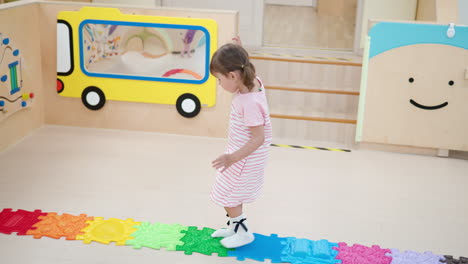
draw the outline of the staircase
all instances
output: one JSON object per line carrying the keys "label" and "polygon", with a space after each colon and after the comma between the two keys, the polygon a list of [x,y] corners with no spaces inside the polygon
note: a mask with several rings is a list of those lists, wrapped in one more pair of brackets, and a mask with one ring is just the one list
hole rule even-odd
{"label": "staircase", "polygon": [[312,56],[294,55],[287,55],[261,51],[250,50],[251,59],[256,68],[258,76],[262,79],[266,89],[272,120],[274,142],[281,144],[315,144],[319,147],[338,147],[351,148],[355,147],[355,135],[361,73],[361,58],[343,55],[337,56],[316,55]]}

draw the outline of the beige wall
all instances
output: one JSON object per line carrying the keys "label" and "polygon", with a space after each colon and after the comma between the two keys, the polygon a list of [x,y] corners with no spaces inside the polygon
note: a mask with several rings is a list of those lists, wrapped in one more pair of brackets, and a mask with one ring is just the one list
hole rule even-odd
{"label": "beige wall", "polygon": [[347,18],[351,17],[355,18],[356,14],[357,0],[318,0],[317,5],[317,13],[322,16],[334,16]]}
{"label": "beige wall", "polygon": [[361,25],[360,23],[362,29],[360,33],[359,43],[354,44],[360,49],[357,49],[358,53],[362,54],[368,30],[370,29],[370,25],[369,21],[373,20],[377,20],[381,21],[385,20],[396,21],[415,21],[413,20],[443,23],[461,23],[462,19],[458,18],[459,9],[457,1],[461,2],[467,0],[397,0],[393,1],[381,0],[361,0],[363,3]]}
{"label": "beige wall", "polygon": [[267,4],[281,5],[296,6],[305,6],[316,7],[317,5],[317,0],[265,0],[264,3]]}
{"label": "beige wall", "polygon": [[142,6],[155,7],[156,4],[161,4],[156,2],[161,2],[161,0],[157,1],[153,0],[92,0],[89,2],[97,3],[108,4],[112,3],[113,4],[122,4],[127,5]]}
{"label": "beige wall", "polygon": [[91,0],[49,0],[47,1],[54,2],[85,2],[90,3],[93,1]]}
{"label": "beige wall", "polygon": [[463,25],[467,25],[468,27],[468,1],[464,0],[458,0],[458,23]]}
{"label": "beige wall", "polygon": [[458,22],[459,24],[468,25],[468,1],[466,0],[459,0],[458,3]]}
{"label": "beige wall", "polygon": [[369,20],[407,20],[411,21],[416,19],[417,0],[394,0],[390,1],[386,0],[364,0],[362,20],[361,42],[360,48],[364,48],[365,40],[368,30],[368,24]]}
{"label": "beige wall", "polygon": [[416,19],[419,21],[430,21],[435,22],[437,18],[436,17],[436,0],[418,0],[417,13]]}
{"label": "beige wall", "polygon": [[[424,21],[428,21],[442,23],[450,23],[450,22],[463,24],[462,19],[464,18],[460,16],[459,8],[463,7],[463,3],[468,2],[465,0],[418,0],[417,16],[417,20]],[[466,17],[468,17],[468,13],[467,11]]]}
{"label": "beige wall", "polygon": [[23,86],[22,90],[34,92],[35,96],[33,107],[18,111],[0,122],[0,152],[20,140],[42,125],[44,121],[44,94],[42,90],[42,74],[40,52],[40,42],[39,17],[38,13],[39,8],[39,4],[32,4],[16,7],[18,3],[0,5],[0,32],[5,36],[9,37],[14,46],[20,50],[20,54],[22,61]]}
{"label": "beige wall", "polygon": [[449,23],[457,23],[458,21],[458,0],[436,0],[436,12],[437,22],[442,24]]}
{"label": "beige wall", "polygon": [[237,0],[235,1],[221,0],[163,0],[162,5],[166,7],[185,8],[200,8],[216,10],[239,10],[239,15],[238,30],[243,39],[243,45],[250,47],[258,47],[262,45],[263,27],[264,5],[263,0]]}

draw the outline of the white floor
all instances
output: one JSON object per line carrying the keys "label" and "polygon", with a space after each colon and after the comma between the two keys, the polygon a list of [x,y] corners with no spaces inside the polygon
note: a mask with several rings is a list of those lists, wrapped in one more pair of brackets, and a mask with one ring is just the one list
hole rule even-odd
{"label": "white floor", "polygon": [[[464,160],[358,150],[346,153],[272,147],[263,196],[256,202],[246,207],[252,231],[263,234],[277,233],[281,236],[292,236],[313,239],[327,239],[333,242],[355,243],[422,252],[431,251],[437,254],[468,255],[468,161]],[[14,146],[0,154],[0,208],[10,208],[74,214],[85,213],[89,215],[146,221],[221,228],[226,221],[223,210],[209,201],[209,192],[213,179],[214,171],[210,166],[212,160],[224,150],[225,140],[162,134],[53,126],[45,126]],[[136,250],[129,247],[93,243],[87,246],[79,241],[69,241],[44,238],[37,240],[29,236],[0,235],[0,264],[45,263],[205,263],[236,263],[234,259],[196,254],[188,257],[182,253],[148,249]],[[238,263],[258,263],[253,260]]]}

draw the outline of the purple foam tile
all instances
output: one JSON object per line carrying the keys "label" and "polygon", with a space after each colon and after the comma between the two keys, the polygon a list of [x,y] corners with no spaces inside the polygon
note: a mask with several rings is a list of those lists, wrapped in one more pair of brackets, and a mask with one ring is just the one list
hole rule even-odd
{"label": "purple foam tile", "polygon": [[413,251],[406,251],[402,252],[397,249],[391,249],[391,253],[387,253],[387,257],[388,256],[392,257],[392,261],[391,264],[440,264],[440,261],[444,259],[445,258],[441,255],[436,255],[431,252],[427,252],[421,253]]}

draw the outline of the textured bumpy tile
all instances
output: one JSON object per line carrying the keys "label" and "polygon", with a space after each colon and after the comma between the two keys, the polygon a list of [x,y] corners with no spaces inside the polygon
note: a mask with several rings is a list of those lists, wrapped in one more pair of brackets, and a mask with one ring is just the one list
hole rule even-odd
{"label": "textured bumpy tile", "polygon": [[45,216],[39,216],[40,221],[34,225],[35,230],[29,230],[26,234],[31,235],[38,239],[45,236],[57,239],[64,237],[68,240],[75,240],[77,235],[84,234],[80,231],[89,225],[87,222],[93,220],[93,217],[87,217],[84,213],[79,216],[75,216],[67,214],[59,215],[56,213],[50,213]]}
{"label": "textured bumpy tile", "polygon": [[178,251],[184,251],[186,255],[190,255],[194,252],[201,253],[201,254],[210,255],[214,253],[218,253],[218,256],[224,257],[228,256],[228,249],[224,248],[220,243],[221,238],[212,238],[211,235],[215,230],[206,227],[199,231],[197,227],[191,226],[186,231],[182,231],[185,235],[181,240],[184,244],[181,246],[177,246],[176,249]]}
{"label": "textured bumpy tile", "polygon": [[390,264],[393,259],[389,256],[385,255],[392,252],[388,249],[382,249],[378,246],[375,245],[371,247],[356,244],[350,247],[345,243],[337,243],[340,246],[333,248],[338,251],[337,259],[341,260],[343,264]]}
{"label": "textured bumpy tile", "polygon": [[138,249],[142,247],[147,247],[155,249],[159,249],[163,247],[167,250],[176,250],[176,247],[184,245],[184,243],[180,240],[186,235],[180,232],[188,230],[188,227],[177,224],[171,224],[173,225],[158,223],[152,224],[148,222],[142,222],[139,226],[135,226],[138,230],[131,235],[136,238],[126,241],[126,245],[131,245],[135,248]]}
{"label": "textured bumpy tile", "polygon": [[255,240],[250,244],[237,248],[233,251],[229,251],[229,256],[237,257],[238,260],[242,261],[246,259],[251,259],[259,261],[264,261],[268,259],[273,263],[279,263],[283,262],[281,259],[281,253],[284,247],[286,242],[286,238],[279,238],[275,233],[270,236],[266,236],[259,234],[255,234]]}
{"label": "textured bumpy tile", "polygon": [[108,244],[111,242],[116,242],[117,245],[125,245],[126,241],[135,238],[131,236],[137,229],[133,227],[140,224],[139,222],[135,222],[131,219],[123,220],[112,218],[105,220],[101,217],[97,217],[90,221],[86,221],[89,225],[81,231],[85,233],[82,235],[77,235],[76,238],[78,240],[83,240],[84,243],[91,243],[92,241],[96,241],[101,243]]}
{"label": "textured bumpy tile", "polygon": [[336,243],[331,243],[327,240],[319,240],[317,241],[305,239],[287,238],[286,242],[282,242],[286,245],[284,249],[283,248],[281,260],[284,262],[289,262],[293,264],[313,264],[317,263],[324,264],[330,264],[341,263],[341,261],[335,258],[339,252],[333,249],[339,245]]}
{"label": "textured bumpy tile", "polygon": [[13,232],[17,232],[17,235],[27,235],[27,231],[36,229],[32,226],[41,220],[38,217],[47,215],[47,213],[44,213],[40,210],[36,210],[32,212],[24,210],[20,210],[14,211],[10,208],[5,208],[0,213],[0,233],[9,234]]}
{"label": "textured bumpy tile", "polygon": [[444,259],[443,256],[439,255],[435,255],[430,252],[426,252],[422,253],[411,251],[406,251],[402,252],[396,249],[392,249],[391,252],[386,255],[392,257],[392,264],[440,264],[440,260]]}

